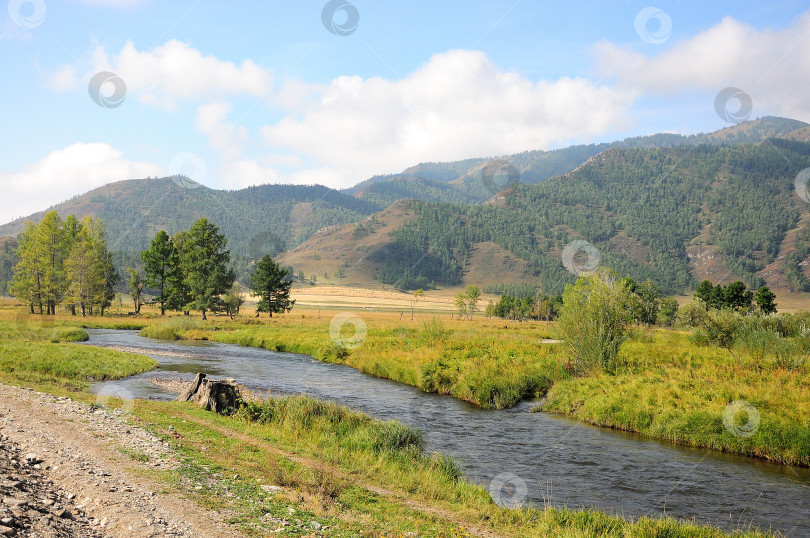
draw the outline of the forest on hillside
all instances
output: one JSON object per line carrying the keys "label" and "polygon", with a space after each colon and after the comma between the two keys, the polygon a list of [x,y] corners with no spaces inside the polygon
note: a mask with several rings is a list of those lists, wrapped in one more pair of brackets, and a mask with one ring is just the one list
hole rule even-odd
{"label": "forest on hillside", "polygon": [[[575,278],[560,263],[559,252],[572,240],[582,238],[598,247],[602,264],[639,281],[651,279],[666,293],[676,293],[695,286],[685,249],[698,238],[720,249],[726,269],[755,289],[764,283],[756,273],[775,259],[787,231],[795,227],[805,203],[792,193],[797,173],[810,165],[810,144],[774,139],[757,146],[727,146],[703,145],[692,147],[641,149],[615,149],[606,151],[573,173],[534,185],[517,184],[501,205],[464,206],[448,204],[420,204],[417,220],[394,233],[394,242],[373,261],[378,263],[377,279],[404,289],[460,283],[475,242],[492,241],[534,265],[543,293],[556,295]],[[632,248],[621,248],[623,237],[632,241]],[[792,277],[802,283],[801,272]]]}

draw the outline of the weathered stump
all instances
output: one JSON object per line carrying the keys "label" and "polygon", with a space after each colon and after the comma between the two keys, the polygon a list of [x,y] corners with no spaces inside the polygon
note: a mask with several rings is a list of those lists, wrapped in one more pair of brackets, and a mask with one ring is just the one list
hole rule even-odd
{"label": "weathered stump", "polygon": [[233,380],[217,381],[206,379],[206,374],[202,373],[198,373],[191,387],[181,394],[176,401],[191,401],[197,403],[207,410],[213,411],[219,414],[227,415],[235,412],[239,407],[242,401],[241,395]]}

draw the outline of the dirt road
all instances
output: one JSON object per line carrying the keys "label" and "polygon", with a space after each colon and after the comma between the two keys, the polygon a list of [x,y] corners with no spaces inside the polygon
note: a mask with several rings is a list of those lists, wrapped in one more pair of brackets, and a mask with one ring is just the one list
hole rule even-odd
{"label": "dirt road", "polygon": [[143,476],[144,469],[170,469],[177,464],[166,444],[146,430],[131,425],[122,420],[122,412],[99,409],[72,400],[0,384],[0,502],[0,536],[150,537],[154,536],[205,537],[240,535],[224,523],[216,512],[206,511],[184,497],[163,492],[167,488]]}

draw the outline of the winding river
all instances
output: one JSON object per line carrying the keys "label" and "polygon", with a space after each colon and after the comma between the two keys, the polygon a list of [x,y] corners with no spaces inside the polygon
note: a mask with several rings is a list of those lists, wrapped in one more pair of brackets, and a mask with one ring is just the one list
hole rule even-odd
{"label": "winding river", "polygon": [[633,435],[588,426],[562,417],[529,412],[529,401],[509,411],[487,411],[450,397],[429,394],[392,381],[371,377],[347,366],[322,363],[310,357],[225,344],[202,342],[168,342],[139,337],[135,331],[89,330],[91,345],[106,347],[132,347],[160,362],[159,370],[117,381],[94,385],[93,390],[141,398],[169,399],[175,397],[148,382],[155,376],[191,380],[197,371],[216,377],[231,377],[256,392],[269,391],[275,394],[303,393],[318,398],[336,401],[380,419],[396,419],[425,431],[428,450],[454,455],[470,480],[488,486],[499,504],[510,505],[519,501],[560,506],[593,508],[610,513],[631,517],[669,515],[731,530],[754,527],[781,531],[786,536],[810,536],[810,473],[808,469],[771,464],[752,459],[667,444]]}

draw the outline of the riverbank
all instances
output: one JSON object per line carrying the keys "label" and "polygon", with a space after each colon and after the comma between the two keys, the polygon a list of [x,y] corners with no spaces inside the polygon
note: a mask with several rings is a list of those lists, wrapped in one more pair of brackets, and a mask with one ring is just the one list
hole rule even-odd
{"label": "riverbank", "polygon": [[[668,519],[627,520],[590,510],[532,509],[513,510],[496,505],[487,489],[465,482],[452,460],[420,451],[419,433],[394,422],[383,423],[339,406],[301,397],[284,398],[254,405],[236,418],[221,417],[186,404],[119,399],[78,391],[88,376],[99,378],[106,369],[105,358],[122,358],[116,351],[92,348],[100,370],[92,371],[92,360],[84,370],[66,370],[40,382],[27,378],[17,379],[17,383],[47,389],[49,394],[0,386],[0,408],[6,420],[1,429],[27,450],[39,450],[57,488],[67,489],[65,480],[76,480],[88,519],[110,536],[137,536],[166,529],[200,535],[225,536],[237,531],[250,535],[275,532],[295,536],[381,536],[404,535],[433,536],[594,536],[727,536],[720,531]],[[25,363],[36,358],[23,354],[15,371],[4,371],[7,380],[28,370]],[[59,343],[50,351],[69,357],[75,350],[71,344]],[[7,341],[22,338],[6,328],[2,333]],[[210,527],[182,528],[181,521]],[[33,343],[35,329],[27,337]],[[740,536],[763,536],[752,532]]]}
{"label": "riverbank", "polygon": [[[191,316],[78,318],[62,316],[45,320],[53,333],[63,325],[141,330],[143,335],[165,339],[207,340],[309,355],[321,361],[345,364],[368,374],[414,386],[424,391],[450,395],[485,408],[508,408],[525,399],[544,397],[542,410],[567,415],[587,423],[645,435],[670,442],[754,457],[791,465],[810,466],[810,363],[790,365],[765,352],[755,357],[745,350],[735,350],[733,355],[723,348],[695,345],[686,332],[669,329],[640,330],[622,347],[620,367],[616,373],[573,377],[567,371],[568,358],[564,344],[553,343],[554,325],[540,322],[513,322],[476,317],[472,322],[427,315],[411,320],[409,316],[375,312],[337,313],[333,311],[297,311],[275,318],[213,318],[205,323]],[[25,325],[30,316],[16,312],[13,323]]]}
{"label": "riverbank", "polygon": [[[371,375],[390,379],[431,392],[451,395],[486,408],[508,408],[527,398],[546,397],[541,410],[564,414],[591,424],[637,433],[666,441],[754,457],[791,465],[810,466],[810,369],[807,364],[789,367],[768,355],[755,357],[741,349],[732,354],[720,347],[695,345],[684,331],[669,329],[638,330],[622,349],[619,369],[613,374],[598,373],[576,378],[568,373],[566,348],[558,343],[544,343],[554,336],[554,325],[535,322],[518,323],[500,320],[448,321],[432,317],[413,321],[388,314],[360,313],[344,316],[336,330],[334,313],[320,318],[309,313],[276,319],[202,322],[180,318],[154,323],[142,331],[142,335],[214,341],[310,355],[322,361],[345,364]],[[354,337],[356,326],[362,327],[363,338]]]}

